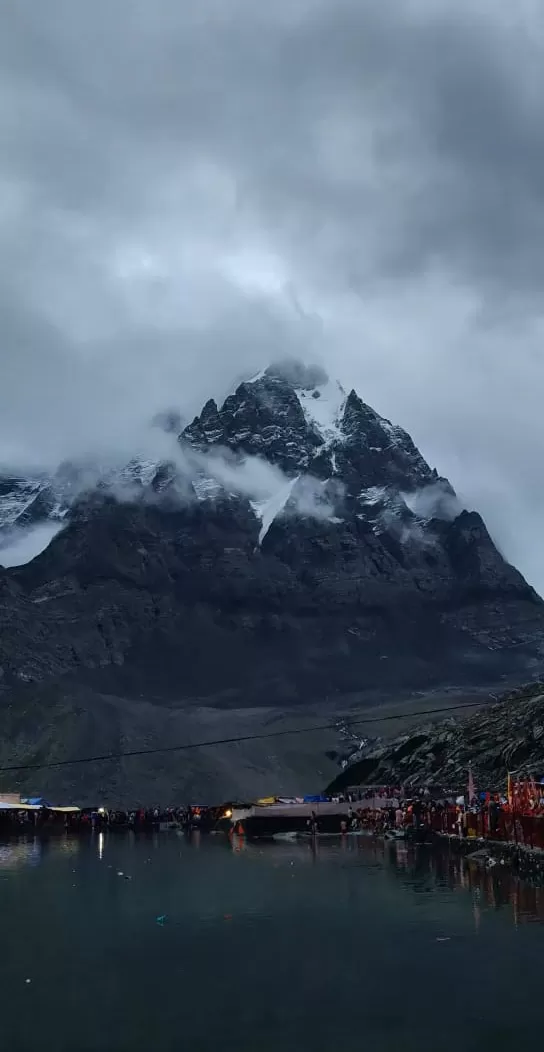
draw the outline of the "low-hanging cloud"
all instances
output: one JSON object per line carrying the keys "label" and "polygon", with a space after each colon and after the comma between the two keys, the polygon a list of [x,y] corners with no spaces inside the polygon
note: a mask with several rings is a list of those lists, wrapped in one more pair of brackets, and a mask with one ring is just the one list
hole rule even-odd
{"label": "low-hanging cloud", "polygon": [[463,507],[458,497],[442,479],[409,493],[402,493],[402,497],[409,510],[419,519],[427,520],[436,519],[447,521],[452,521],[462,512]]}
{"label": "low-hanging cloud", "polygon": [[257,456],[249,456],[236,460],[220,449],[215,452],[182,454],[181,459],[176,461],[179,472],[186,477],[194,476],[195,468],[206,477],[214,479],[224,489],[247,498],[262,510],[268,502],[285,493],[289,496],[280,508],[283,515],[298,515],[324,521],[329,520],[335,516],[335,502],[342,496],[342,488],[338,485],[333,493],[323,481],[309,474],[302,475],[293,480],[286,475],[276,466]]}
{"label": "low-hanging cloud", "polygon": [[47,522],[25,528],[17,528],[11,532],[5,542],[0,547],[0,566],[5,568],[18,566],[28,563],[46,549],[52,540],[62,529],[63,524],[56,522]]}
{"label": "low-hanging cloud", "polygon": [[[122,503],[143,500],[147,503],[161,503],[166,497],[169,503],[182,507],[207,497],[215,499],[229,495],[246,498],[257,509],[265,506],[283,492],[289,490],[289,498],[281,508],[282,514],[307,516],[321,521],[334,518],[336,505],[343,496],[343,484],[334,480],[323,481],[307,473],[296,478],[287,475],[277,466],[258,456],[236,455],[229,448],[215,447],[202,451],[178,440],[175,431],[166,431],[161,427],[151,426],[140,431],[137,455],[128,463],[114,450],[101,460],[90,457],[64,463],[50,481],[55,499],[61,507],[75,506],[89,497],[95,498],[97,491],[108,495]],[[167,489],[152,486],[158,472],[166,471]],[[31,536],[30,529],[20,531],[16,544],[22,544],[22,538]]]}
{"label": "low-hanging cloud", "polygon": [[152,414],[173,406],[188,419],[210,395],[220,399],[239,380],[281,356],[319,362],[387,417],[407,427],[429,461],[452,480],[463,504],[480,508],[496,541],[542,592],[544,588],[544,500],[538,480],[544,451],[541,287],[544,270],[544,131],[540,113],[544,86],[544,11],[534,0],[517,0],[514,10],[493,0],[408,0],[399,5],[365,0],[278,0],[271,6],[247,0],[213,0],[197,6],[170,0],[99,0],[86,6],[67,0],[6,4],[0,38],[0,231],[3,249],[0,264],[0,462],[14,466],[55,466],[63,457],[132,455]]}

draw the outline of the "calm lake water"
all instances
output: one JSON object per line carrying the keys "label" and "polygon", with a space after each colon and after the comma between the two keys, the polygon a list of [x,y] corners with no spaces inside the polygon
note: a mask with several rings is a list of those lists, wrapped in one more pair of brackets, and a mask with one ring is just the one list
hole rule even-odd
{"label": "calm lake water", "polygon": [[512,1050],[536,1045],[542,1034],[542,971],[544,956],[544,891],[514,881],[504,872],[474,873],[454,854],[357,839],[321,842],[314,851],[310,844],[251,845],[195,835],[190,842],[171,833],[150,838],[101,834],[92,839],[0,844],[0,1034],[4,1052],[154,1052],[235,1050],[239,1052],[361,1052],[451,1052]]}

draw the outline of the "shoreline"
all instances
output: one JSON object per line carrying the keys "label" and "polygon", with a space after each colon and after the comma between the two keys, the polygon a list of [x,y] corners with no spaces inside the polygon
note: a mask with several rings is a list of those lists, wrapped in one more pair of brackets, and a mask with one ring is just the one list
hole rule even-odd
{"label": "shoreline", "polygon": [[491,870],[498,866],[509,870],[524,879],[533,879],[544,885],[544,850],[513,842],[496,841],[483,838],[475,838],[461,839],[457,837],[438,834],[438,839],[442,842],[449,842],[450,846],[454,846],[467,862],[481,869]]}
{"label": "shoreline", "polygon": [[544,850],[527,846],[519,843],[489,840],[482,838],[460,838],[454,834],[434,833],[423,839],[411,836],[396,836],[373,830],[311,833],[297,832],[251,837],[223,829],[214,831],[146,828],[135,830],[124,827],[105,830],[89,830],[82,836],[79,831],[52,827],[41,829],[0,829],[0,845],[43,842],[90,842],[109,833],[113,839],[131,837],[148,840],[175,834],[190,842],[196,837],[209,837],[216,842],[221,838],[227,844],[235,840],[266,844],[280,847],[298,843],[361,840],[380,842],[385,845],[405,845],[415,849],[447,849],[480,871],[491,872],[497,868],[535,885],[544,885]]}

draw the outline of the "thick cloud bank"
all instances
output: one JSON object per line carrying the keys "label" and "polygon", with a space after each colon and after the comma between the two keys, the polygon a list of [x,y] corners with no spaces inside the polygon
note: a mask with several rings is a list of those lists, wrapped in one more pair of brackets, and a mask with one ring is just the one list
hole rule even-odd
{"label": "thick cloud bank", "polygon": [[4,9],[0,39],[0,236],[0,460],[15,466],[47,464],[92,450],[130,452],[152,414],[171,407],[190,417],[210,395],[221,398],[233,382],[282,355],[323,362],[329,372],[410,431],[428,459],[451,478],[464,503],[480,507],[504,552],[544,591],[542,463],[544,452],[541,286],[544,269],[544,122],[544,10],[533,0],[403,0],[395,5],[364,0],[277,0],[272,6],[248,0],[207,0],[199,5],[170,0],[100,0],[86,5],[67,0],[19,0]]}

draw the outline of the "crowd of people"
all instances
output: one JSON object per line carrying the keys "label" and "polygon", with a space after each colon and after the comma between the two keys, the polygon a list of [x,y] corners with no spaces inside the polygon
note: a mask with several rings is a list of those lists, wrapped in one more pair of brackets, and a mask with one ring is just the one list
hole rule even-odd
{"label": "crowd of people", "polygon": [[19,808],[15,805],[0,811],[0,831],[17,830],[21,831],[65,829],[70,832],[77,832],[131,829],[135,831],[166,829],[196,829],[200,828],[210,831],[224,816],[224,808],[209,808],[191,805],[175,808],[137,808],[130,810],[109,809],[104,807],[79,809],[75,808],[66,809],[43,806],[33,808],[23,805]]}
{"label": "crowd of people", "polygon": [[348,804],[347,830],[366,829],[385,835],[402,835],[425,832],[465,838],[478,838],[514,843],[544,849],[544,793],[542,785],[531,779],[513,782],[509,777],[505,792],[476,792],[470,782],[467,790],[460,794],[454,791],[423,789],[411,794],[397,786],[347,791],[343,798]]}
{"label": "crowd of people", "polygon": [[[304,798],[312,809],[306,820],[306,831],[316,835],[322,832],[339,831],[343,833],[362,831],[388,836],[411,836],[423,840],[427,835],[439,834],[464,838],[474,837],[544,848],[544,792],[541,784],[530,780],[514,782],[509,778],[505,793],[475,792],[471,780],[465,793],[425,788],[409,793],[399,786],[355,787],[335,795]],[[0,802],[0,831],[64,829],[73,832],[129,829],[136,831],[178,829],[187,831],[197,829],[208,832],[229,828],[233,805],[223,804],[218,806],[186,805],[182,807],[118,809],[100,807],[79,809],[75,807],[53,808],[44,802],[41,806]],[[334,815],[320,811],[320,803],[337,804]],[[284,804],[303,802],[285,799]],[[278,824],[285,820],[278,817]]]}

